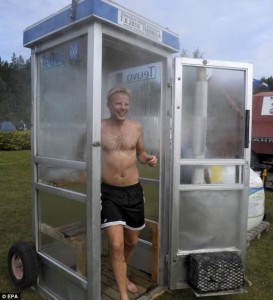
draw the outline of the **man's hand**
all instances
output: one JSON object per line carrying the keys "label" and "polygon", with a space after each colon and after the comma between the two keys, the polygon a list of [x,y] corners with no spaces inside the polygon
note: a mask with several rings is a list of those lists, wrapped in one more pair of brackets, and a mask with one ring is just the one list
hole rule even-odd
{"label": "man's hand", "polygon": [[150,167],[154,167],[157,163],[157,157],[155,156],[149,156],[146,158],[146,162]]}

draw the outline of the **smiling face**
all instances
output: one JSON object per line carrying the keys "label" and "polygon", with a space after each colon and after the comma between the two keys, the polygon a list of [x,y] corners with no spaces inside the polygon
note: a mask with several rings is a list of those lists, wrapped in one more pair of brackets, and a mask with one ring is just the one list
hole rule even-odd
{"label": "smiling face", "polygon": [[119,92],[112,94],[107,103],[107,106],[110,112],[111,118],[113,120],[117,122],[121,122],[125,120],[127,117],[129,109],[129,105],[130,99],[128,95],[122,92]]}

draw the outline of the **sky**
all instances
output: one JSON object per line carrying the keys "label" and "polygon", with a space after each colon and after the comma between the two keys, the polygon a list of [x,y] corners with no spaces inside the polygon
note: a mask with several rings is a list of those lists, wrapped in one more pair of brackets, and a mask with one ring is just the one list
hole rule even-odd
{"label": "sky", "polygon": [[[268,77],[273,76],[273,25],[272,8],[273,0],[175,0],[114,0],[119,4],[164,27],[168,27],[172,31],[180,35],[180,48],[185,50],[190,54],[198,48],[205,59],[253,63],[254,78]],[[23,32],[25,28],[71,4],[72,0],[0,0],[0,56],[2,60],[10,61],[12,54],[21,55],[26,59],[30,57],[30,49],[23,47]]]}

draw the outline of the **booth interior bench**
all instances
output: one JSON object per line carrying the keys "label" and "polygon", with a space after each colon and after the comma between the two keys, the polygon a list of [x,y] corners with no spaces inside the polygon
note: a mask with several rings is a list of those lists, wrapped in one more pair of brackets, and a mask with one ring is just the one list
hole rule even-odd
{"label": "booth interior bench", "polygon": [[[87,267],[86,254],[86,225],[82,223],[76,223],[68,224],[63,226],[53,227],[45,223],[40,223],[40,232],[46,235],[69,246],[75,250],[76,254],[76,271],[83,276],[86,276],[87,272],[86,265]],[[153,282],[157,282],[157,278],[158,260],[157,256],[158,242],[158,223],[154,221],[146,219],[145,224],[147,229],[151,230],[152,236],[152,258],[151,267],[152,265],[151,274],[151,278]]]}

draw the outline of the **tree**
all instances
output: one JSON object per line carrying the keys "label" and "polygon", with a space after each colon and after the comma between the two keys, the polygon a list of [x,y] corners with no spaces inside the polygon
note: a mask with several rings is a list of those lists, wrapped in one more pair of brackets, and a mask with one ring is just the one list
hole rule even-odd
{"label": "tree", "polygon": [[204,58],[204,53],[201,53],[199,48],[197,48],[191,53],[193,54],[189,54],[188,50],[187,50],[183,48],[180,53],[181,57],[185,57],[200,58]]}
{"label": "tree", "polygon": [[30,126],[31,112],[31,80],[30,59],[25,61],[21,55],[17,57],[14,53],[11,59],[11,63],[9,63],[0,59],[0,121],[6,120],[10,121],[16,125],[22,120]]}

